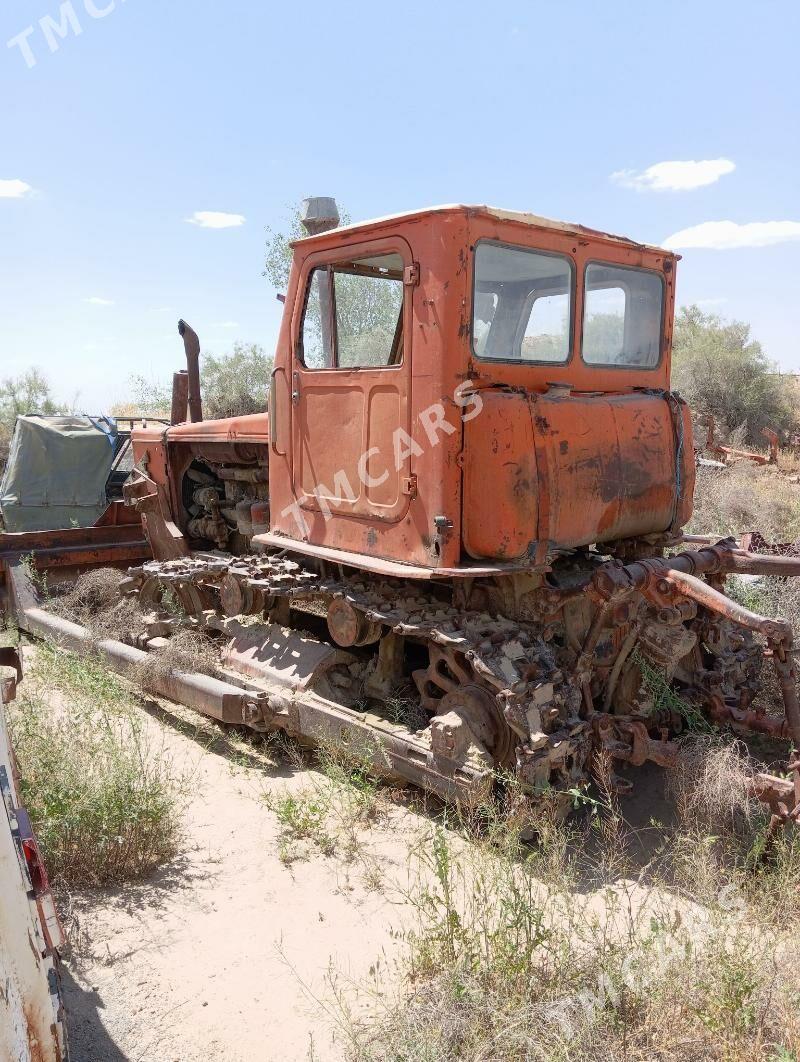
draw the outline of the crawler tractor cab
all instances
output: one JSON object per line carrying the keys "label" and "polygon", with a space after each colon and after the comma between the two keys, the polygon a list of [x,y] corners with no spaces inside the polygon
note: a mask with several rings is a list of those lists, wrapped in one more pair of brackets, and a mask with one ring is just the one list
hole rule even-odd
{"label": "crawler tractor cab", "polygon": [[691,513],[693,454],[687,408],[668,391],[676,256],[578,226],[482,207],[452,206],[325,232],[297,243],[273,377],[270,449],[271,533],[260,540],[275,547],[290,539],[306,555],[351,561],[374,571],[458,577],[485,571],[544,565],[553,551],[644,538],[672,539]]}

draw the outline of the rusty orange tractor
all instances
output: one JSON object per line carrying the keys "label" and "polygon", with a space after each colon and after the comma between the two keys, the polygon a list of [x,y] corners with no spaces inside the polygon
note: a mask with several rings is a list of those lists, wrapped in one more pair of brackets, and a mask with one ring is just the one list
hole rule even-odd
{"label": "rusty orange tractor", "polygon": [[[619,766],[674,762],[684,700],[714,724],[800,742],[790,626],[749,612],[724,593],[728,573],[797,574],[797,560],[747,553],[734,542],[688,542],[682,531],[692,512],[694,456],[689,409],[669,385],[677,255],[577,225],[480,206],[445,206],[340,228],[333,200],[306,203],[307,238],[296,241],[267,413],[221,421],[202,420],[196,334],[181,321],[189,369],[175,378],[175,425],[144,427],[133,432],[135,467],[125,497],[141,513],[154,560],[130,572],[124,588],[143,608],[141,652],[187,623],[217,633],[223,649],[217,689],[193,693],[191,701],[217,717],[319,740],[346,741],[381,769],[449,798],[472,799],[501,772],[514,772],[525,790],[568,804],[601,749]],[[800,793],[795,755],[791,780],[761,774],[755,786],[779,819],[797,815]],[[765,647],[777,672],[786,710],[781,718],[754,706]],[[653,675],[678,694],[670,699],[654,695]]]}

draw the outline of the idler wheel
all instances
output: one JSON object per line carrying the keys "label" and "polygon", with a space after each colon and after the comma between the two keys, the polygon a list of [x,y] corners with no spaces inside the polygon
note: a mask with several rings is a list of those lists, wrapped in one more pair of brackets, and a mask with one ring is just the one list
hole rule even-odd
{"label": "idler wheel", "polygon": [[338,598],[329,605],[327,620],[330,634],[332,638],[339,646],[347,648],[357,646],[362,646],[375,643],[381,638],[382,626],[379,622],[370,620],[344,599]]}
{"label": "idler wheel", "polygon": [[447,693],[440,702],[436,718],[442,718],[451,713],[462,721],[469,729],[474,738],[492,757],[496,765],[505,766],[510,762],[514,744],[514,735],[506,723],[498,706],[496,696],[484,688],[470,684]]}
{"label": "idler wheel", "polygon": [[221,581],[219,590],[222,609],[226,617],[233,618],[240,615],[258,615],[263,611],[266,603],[265,596],[262,590],[252,587],[246,582],[229,573]]}
{"label": "idler wheel", "polygon": [[220,599],[223,611],[226,616],[231,618],[248,613],[248,597],[246,584],[242,584],[236,577],[228,574],[223,579],[220,585]]}
{"label": "idler wheel", "polygon": [[164,589],[159,579],[155,575],[150,575],[145,578],[139,590],[139,598],[143,611],[157,611],[161,608]]}

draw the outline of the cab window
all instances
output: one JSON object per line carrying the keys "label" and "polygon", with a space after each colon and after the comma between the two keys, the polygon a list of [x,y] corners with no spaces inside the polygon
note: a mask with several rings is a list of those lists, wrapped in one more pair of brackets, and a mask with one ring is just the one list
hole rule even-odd
{"label": "cab window", "polygon": [[660,358],[662,325],[663,281],[659,274],[649,271],[590,262],[586,267],[582,353],[584,362],[595,365],[655,368]]}
{"label": "cab window", "polygon": [[568,361],[571,349],[572,319],[573,267],[570,258],[558,255],[481,240],[476,249],[474,287],[472,336],[474,353],[479,359],[561,364]]}
{"label": "cab window", "polygon": [[379,367],[398,365],[402,362],[403,332],[403,259],[398,254],[387,254],[327,265],[313,269],[309,278],[300,339],[299,359],[308,369]]}

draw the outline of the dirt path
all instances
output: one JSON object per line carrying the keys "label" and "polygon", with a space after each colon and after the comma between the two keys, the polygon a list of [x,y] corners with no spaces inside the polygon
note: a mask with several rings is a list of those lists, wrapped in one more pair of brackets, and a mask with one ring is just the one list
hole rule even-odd
{"label": "dirt path", "polygon": [[75,896],[70,920],[74,951],[65,964],[64,984],[73,1062],[244,1062],[342,1058],[346,1039],[328,1006],[333,996],[328,973],[335,970],[339,987],[369,978],[375,963],[390,984],[399,946],[391,933],[401,925],[404,909],[381,891],[379,877],[403,876],[409,838],[421,823],[413,813],[392,808],[387,821],[370,830],[368,865],[315,854],[287,865],[281,861],[278,818],[264,804],[262,793],[300,790],[318,777],[314,772],[279,764],[271,769],[252,756],[245,763],[223,735],[207,750],[208,729],[199,741],[175,728],[174,708],[154,711],[150,724],[181,770],[191,771],[193,796],[187,808],[184,852],[152,882],[113,891]]}

